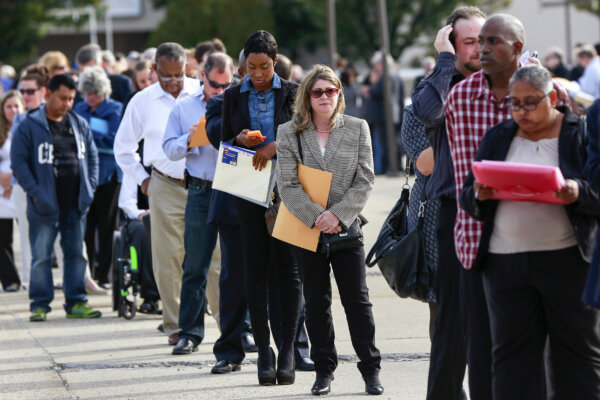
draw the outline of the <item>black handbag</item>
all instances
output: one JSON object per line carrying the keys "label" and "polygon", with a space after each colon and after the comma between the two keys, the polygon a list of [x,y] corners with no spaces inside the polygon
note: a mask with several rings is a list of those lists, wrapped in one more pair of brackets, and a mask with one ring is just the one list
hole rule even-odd
{"label": "black handbag", "polygon": [[[358,217],[347,229],[343,227],[340,232],[333,234],[327,234],[321,233],[319,239],[319,243],[317,248],[317,252],[324,254],[328,257],[332,251],[333,252],[346,249],[359,247],[363,245],[363,236],[360,223],[360,219]],[[299,154],[303,164],[303,154],[300,136],[296,134]]]}
{"label": "black handbag", "polygon": [[426,256],[423,235],[423,224],[426,204],[424,193],[420,202],[417,228],[408,233],[408,214],[410,186],[407,179],[402,191],[400,198],[388,216],[380,231],[377,241],[367,255],[366,261],[367,267],[372,267],[377,263],[388,284],[397,295],[403,298],[411,297],[418,300],[425,301],[432,284],[433,275],[431,266]]}

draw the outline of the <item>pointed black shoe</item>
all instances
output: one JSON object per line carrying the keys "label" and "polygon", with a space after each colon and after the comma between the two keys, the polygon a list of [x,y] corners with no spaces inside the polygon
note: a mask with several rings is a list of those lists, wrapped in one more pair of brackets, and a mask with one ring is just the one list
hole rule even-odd
{"label": "pointed black shoe", "polygon": [[196,352],[198,349],[198,345],[194,344],[194,342],[193,341],[189,339],[184,337],[180,337],[177,344],[175,346],[172,351],[173,356],[174,355],[182,355],[191,354],[192,352]]}
{"label": "pointed black shoe", "polygon": [[381,395],[384,391],[384,390],[379,380],[379,379],[378,375],[371,375],[369,376],[364,376],[363,378],[365,382],[365,390],[368,394],[373,395]]}
{"label": "pointed black shoe", "polygon": [[259,354],[258,358],[257,363],[258,376],[259,384],[263,386],[270,386],[276,384],[276,376],[275,365],[276,361],[274,352],[269,346],[269,355],[267,360],[262,360]]}
{"label": "pointed black shoe", "polygon": [[224,374],[241,370],[240,364],[235,363],[227,361],[228,360],[222,360],[220,361],[219,361],[212,367],[211,372],[213,374]]}
{"label": "pointed black shoe", "polygon": [[317,375],[315,382],[311,390],[312,395],[318,396],[323,395],[330,393],[331,386],[331,382],[333,378],[322,376]]}
{"label": "pointed black shoe", "polygon": [[303,357],[297,355],[295,358],[295,370],[302,371],[313,371],[315,370],[314,363],[310,358]]}

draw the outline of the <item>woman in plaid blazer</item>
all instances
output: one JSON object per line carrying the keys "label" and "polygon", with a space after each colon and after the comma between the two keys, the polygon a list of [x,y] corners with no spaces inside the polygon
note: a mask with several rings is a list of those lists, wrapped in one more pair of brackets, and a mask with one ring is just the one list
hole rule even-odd
{"label": "woman in plaid blazer", "polygon": [[[277,183],[282,200],[293,214],[309,227],[316,226],[323,233],[338,233],[343,227],[348,228],[358,217],[363,225],[367,221],[360,213],[365,205],[374,183],[373,162],[369,129],[366,121],[342,114],[345,107],[341,82],[329,67],[317,64],[307,75],[298,89],[293,120],[279,126],[277,137]],[[297,261],[304,274],[304,293],[306,300],[306,324],[312,345],[311,354],[318,375],[311,394],[319,395],[328,393],[337,363],[337,355],[334,343],[334,331],[331,313],[331,297],[330,266],[333,270],[347,318],[353,346],[360,360],[358,367],[366,383],[366,391],[372,394],[382,394],[383,390],[378,378],[381,357],[374,340],[375,327],[365,278],[364,247],[358,247],[336,251],[326,254],[293,247]],[[327,209],[311,201],[298,180],[296,167],[300,163],[313,168],[329,171],[333,174]]]}

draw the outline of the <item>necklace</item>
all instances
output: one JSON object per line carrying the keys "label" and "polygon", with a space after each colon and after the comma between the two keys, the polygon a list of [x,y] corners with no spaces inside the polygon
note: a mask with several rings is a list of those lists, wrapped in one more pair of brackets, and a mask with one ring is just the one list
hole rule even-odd
{"label": "necklace", "polygon": [[315,127],[315,131],[318,133],[322,133],[323,134],[327,133],[327,134],[331,132],[331,130],[329,129],[325,130],[321,130]]}

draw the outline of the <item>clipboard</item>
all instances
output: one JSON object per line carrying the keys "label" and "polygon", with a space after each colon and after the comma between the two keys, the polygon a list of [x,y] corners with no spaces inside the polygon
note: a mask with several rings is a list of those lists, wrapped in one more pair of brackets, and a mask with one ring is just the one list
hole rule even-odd
{"label": "clipboard", "polygon": [[[317,227],[309,228],[289,211],[282,200],[277,216],[274,227],[272,236],[278,239],[291,244],[311,251],[316,252],[321,231]],[[298,179],[304,190],[313,202],[319,204],[326,209],[332,178],[332,173],[318,169],[308,167],[302,164],[298,164]]]}
{"label": "clipboard", "polygon": [[206,129],[206,120],[205,116],[202,116],[193,135],[188,148],[198,147],[203,146],[209,145],[211,144],[207,136]]}
{"label": "clipboard", "polygon": [[256,170],[252,164],[252,159],[256,151],[254,151],[234,146],[221,142],[218,155],[216,168],[212,186],[213,189],[219,190],[262,206],[268,208],[275,183],[275,175],[274,160],[269,160],[262,171]]}
{"label": "clipboard", "polygon": [[472,162],[472,168],[476,181],[497,190],[491,199],[515,201],[523,201],[562,204],[567,204],[554,196],[554,192],[566,184],[564,177],[558,167],[518,163],[485,160]]}

